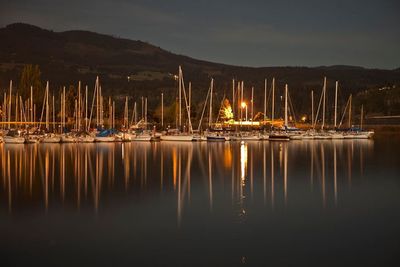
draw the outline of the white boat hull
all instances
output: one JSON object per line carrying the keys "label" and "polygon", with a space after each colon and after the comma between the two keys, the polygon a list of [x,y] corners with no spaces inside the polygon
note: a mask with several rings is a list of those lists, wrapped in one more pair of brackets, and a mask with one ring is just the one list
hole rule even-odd
{"label": "white boat hull", "polygon": [[272,141],[276,141],[274,140],[281,141],[286,141],[290,140],[290,136],[286,134],[282,133],[284,134],[278,134],[280,133],[274,134],[274,133],[270,135],[269,136],[269,140]]}
{"label": "white boat hull", "polygon": [[207,137],[202,135],[194,135],[192,141],[197,141],[199,142],[203,141],[207,141]]}
{"label": "white boat hull", "polygon": [[79,143],[93,143],[95,140],[95,138],[90,136],[86,136],[82,137],[77,137],[76,141]]}
{"label": "white boat hull", "polygon": [[130,140],[132,141],[151,141],[152,137],[149,135],[136,135],[135,137]]}
{"label": "white boat hull", "polygon": [[292,140],[302,140],[303,139],[303,135],[291,135],[288,137]]}
{"label": "white boat hull", "polygon": [[107,137],[95,137],[95,142],[115,142],[115,137],[111,136]]}
{"label": "white boat hull", "polygon": [[174,142],[184,141],[186,142],[194,140],[193,139],[193,135],[164,135],[160,137],[161,141],[176,141]]}
{"label": "white boat hull", "polygon": [[40,141],[43,143],[59,143],[61,142],[61,138],[59,137],[45,137]]}
{"label": "white boat hull", "polygon": [[3,142],[6,144],[24,144],[25,142],[25,138],[23,137],[14,137],[4,136],[3,138]]}
{"label": "white boat hull", "polygon": [[72,143],[76,142],[76,138],[71,136],[62,136],[61,138],[61,142],[64,143]]}
{"label": "white boat hull", "polygon": [[331,139],[333,138],[329,135],[316,135],[315,134],[314,139],[323,140]]}
{"label": "white boat hull", "polygon": [[334,133],[336,134],[331,134],[331,138],[334,139],[344,139],[344,135],[342,134]]}
{"label": "white boat hull", "polygon": [[207,138],[207,141],[216,142],[223,142],[227,141],[225,137],[223,136],[211,136],[213,135],[205,137]]}

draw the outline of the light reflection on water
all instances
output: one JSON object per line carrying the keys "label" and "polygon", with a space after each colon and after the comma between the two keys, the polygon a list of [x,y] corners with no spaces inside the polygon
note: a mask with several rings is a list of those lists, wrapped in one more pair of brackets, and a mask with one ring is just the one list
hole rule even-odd
{"label": "light reflection on water", "polygon": [[351,190],[354,167],[360,170],[356,173],[359,177],[363,176],[365,161],[373,151],[374,144],[373,140],[343,140],[341,141],[281,142],[217,143],[182,143],[178,144],[160,143],[79,144],[1,145],[0,155],[1,169],[1,188],[10,213],[32,202],[41,202],[45,211],[52,207],[52,202],[73,203],[78,210],[83,202],[98,213],[105,194],[122,191],[127,193],[140,191],[144,194],[153,191],[174,194],[176,198],[177,221],[180,225],[185,208],[189,208],[193,189],[192,179],[195,179],[196,194],[204,194],[207,199],[210,213],[212,212],[216,194],[225,194],[229,191],[233,203],[237,203],[240,216],[246,214],[245,201],[257,201],[261,191],[263,204],[274,208],[277,200],[286,206],[290,202],[291,192],[296,191],[295,185],[290,185],[293,180],[309,185],[310,194],[316,191],[320,194],[320,202],[323,207],[338,204],[341,190]]}
{"label": "light reflection on water", "polygon": [[397,211],[400,206],[400,160],[397,155],[400,148],[400,137],[379,137],[375,140],[301,141],[279,142],[171,143],[61,144],[15,145],[0,144],[0,254],[12,258],[13,265],[26,265],[35,260],[51,266],[60,264],[60,257],[69,258],[63,265],[140,265],[232,266],[246,264],[262,266],[309,265],[325,266],[358,265],[363,266],[390,262],[400,249],[398,241],[400,218]]}

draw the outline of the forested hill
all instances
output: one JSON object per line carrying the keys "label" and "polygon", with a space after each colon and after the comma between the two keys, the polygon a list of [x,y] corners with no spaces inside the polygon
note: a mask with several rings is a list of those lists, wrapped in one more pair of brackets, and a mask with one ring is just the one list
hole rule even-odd
{"label": "forested hill", "polygon": [[[9,25],[0,29],[0,92],[7,88],[10,79],[14,80],[17,88],[22,69],[25,64],[39,65],[42,74],[41,80],[50,80],[52,91],[57,90],[64,85],[76,85],[79,80],[93,88],[95,77],[99,74],[104,94],[116,96],[129,95],[133,97],[149,96],[150,107],[155,107],[159,101],[157,97],[162,89],[166,93],[167,101],[174,98],[176,85],[173,76],[177,71],[178,65],[182,65],[186,81],[192,81],[194,90],[193,97],[196,104],[205,98],[211,76],[215,79],[217,99],[222,97],[223,93],[230,94],[231,90],[232,78],[245,81],[245,93],[249,96],[251,87],[255,86],[255,94],[258,96],[264,93],[264,78],[276,78],[278,90],[282,90],[284,83],[288,84],[292,99],[298,112],[306,112],[310,105],[309,97],[311,88],[319,93],[321,89],[324,75],[328,77],[328,96],[332,97],[335,79],[340,81],[341,98],[346,99],[349,93],[357,93],[367,89],[400,84],[400,69],[392,70],[367,69],[359,67],[348,66],[306,67],[264,67],[260,68],[233,66],[199,60],[169,52],[159,47],[140,41],[131,40],[85,31],[74,31],[56,32],[40,28],[32,25],[19,23]],[[255,104],[261,108],[262,98],[257,96]],[[270,65],[267,60],[264,65]]]}

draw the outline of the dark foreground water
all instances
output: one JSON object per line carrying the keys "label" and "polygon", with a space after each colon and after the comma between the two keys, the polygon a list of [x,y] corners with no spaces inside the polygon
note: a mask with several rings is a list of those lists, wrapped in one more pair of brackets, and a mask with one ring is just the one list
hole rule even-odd
{"label": "dark foreground water", "polygon": [[373,140],[316,141],[225,143],[147,143],[83,144],[0,145],[0,246],[1,266],[90,266],[238,266],[242,265],[259,266],[399,266],[400,248],[400,137],[395,135],[379,135]]}

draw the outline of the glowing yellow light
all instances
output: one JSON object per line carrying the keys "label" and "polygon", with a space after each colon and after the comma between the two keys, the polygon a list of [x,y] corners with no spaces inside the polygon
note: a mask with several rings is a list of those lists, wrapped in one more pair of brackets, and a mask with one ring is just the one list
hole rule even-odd
{"label": "glowing yellow light", "polygon": [[224,109],[224,116],[226,120],[234,119],[233,118],[233,114],[232,109],[229,105],[229,107]]}
{"label": "glowing yellow light", "polygon": [[240,148],[240,161],[241,167],[240,171],[241,175],[242,186],[246,185],[245,184],[246,173],[247,167],[248,156],[247,151],[247,144],[246,144],[242,141]]}
{"label": "glowing yellow light", "polygon": [[242,102],[241,105],[242,108],[244,108],[248,105],[244,102]]}
{"label": "glowing yellow light", "polygon": [[306,116],[302,116],[301,120],[304,122],[306,121]]}

